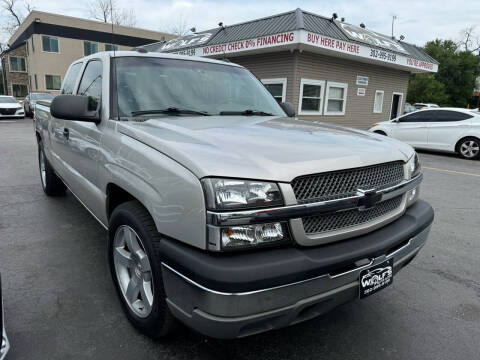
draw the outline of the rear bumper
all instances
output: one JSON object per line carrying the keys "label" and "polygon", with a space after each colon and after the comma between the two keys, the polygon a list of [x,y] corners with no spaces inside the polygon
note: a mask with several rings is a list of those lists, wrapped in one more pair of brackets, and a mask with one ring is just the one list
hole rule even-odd
{"label": "rear bumper", "polygon": [[361,270],[394,258],[394,274],[412,260],[426,241],[433,218],[433,210],[426,202],[420,201],[414,205],[398,220],[383,228],[366,235],[345,241],[314,248],[295,248],[268,250],[263,252],[222,256],[202,252],[167,241],[162,244],[164,257],[162,270],[168,305],[175,316],[187,325],[208,336],[220,338],[236,338],[290,325],[318,316],[343,303],[358,297],[358,278]]}

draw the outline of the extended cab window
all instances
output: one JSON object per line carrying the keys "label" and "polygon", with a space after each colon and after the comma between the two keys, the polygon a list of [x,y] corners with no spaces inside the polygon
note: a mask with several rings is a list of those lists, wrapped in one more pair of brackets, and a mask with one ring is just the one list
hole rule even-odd
{"label": "extended cab window", "polygon": [[102,82],[102,70],[103,72],[102,62],[97,60],[89,62],[86,67],[81,80],[77,94],[80,95],[84,95],[88,96],[89,103],[88,110],[93,111],[97,110],[99,106],[101,100]]}
{"label": "extended cab window", "polygon": [[74,93],[74,87],[80,71],[82,66],[82,63],[77,63],[72,65],[66,75],[62,89],[61,94],[66,94],[70,95]]}
{"label": "extended cab window", "polygon": [[434,121],[435,115],[435,111],[419,111],[405,116],[399,119],[400,122],[427,122]]}
{"label": "extended cab window", "polygon": [[118,112],[120,117],[132,117],[148,111],[148,115],[165,116],[157,112],[166,109],[187,109],[191,112],[199,112],[210,115],[232,115],[248,111],[247,113],[258,112],[266,113],[278,116],[286,116],[275,99],[255,76],[244,68],[228,64],[212,63],[188,60],[141,57],[121,57],[116,59],[116,83],[113,88],[117,90],[118,108],[115,104],[112,108],[113,115]]}

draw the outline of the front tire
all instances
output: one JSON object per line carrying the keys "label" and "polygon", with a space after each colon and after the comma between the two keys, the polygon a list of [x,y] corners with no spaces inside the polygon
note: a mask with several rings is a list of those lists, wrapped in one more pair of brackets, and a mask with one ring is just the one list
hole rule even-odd
{"label": "front tire", "polygon": [[472,137],[468,137],[459,141],[458,145],[457,146],[457,151],[460,156],[465,159],[471,160],[480,158],[480,141],[478,138]]}
{"label": "front tire", "polygon": [[109,234],[108,251],[110,271],[125,314],[130,321],[139,331],[152,338],[159,338],[171,333],[176,326],[176,322],[167,305],[161,269],[161,262],[158,248],[161,238],[149,213],[138,201],[129,201],[118,206],[112,213],[109,224]]}
{"label": "front tire", "polygon": [[41,141],[38,144],[38,156],[40,176],[42,187],[46,195],[51,196],[57,196],[64,195],[66,190],[66,186],[62,181],[55,173],[49,162],[45,155],[43,147]]}

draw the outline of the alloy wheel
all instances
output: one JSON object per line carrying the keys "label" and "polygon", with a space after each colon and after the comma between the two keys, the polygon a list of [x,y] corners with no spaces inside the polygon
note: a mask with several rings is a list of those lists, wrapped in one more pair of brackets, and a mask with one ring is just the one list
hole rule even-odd
{"label": "alloy wheel", "polygon": [[152,310],[154,296],[152,272],[149,260],[144,247],[140,238],[132,228],[126,225],[122,225],[116,231],[113,244],[113,257],[116,275],[120,289],[125,300],[130,309],[139,317],[144,318],[148,316]]}
{"label": "alloy wheel", "polygon": [[468,140],[463,142],[460,146],[460,151],[463,156],[467,158],[473,158],[477,156],[479,154],[480,150],[480,145],[477,141],[470,139]]}

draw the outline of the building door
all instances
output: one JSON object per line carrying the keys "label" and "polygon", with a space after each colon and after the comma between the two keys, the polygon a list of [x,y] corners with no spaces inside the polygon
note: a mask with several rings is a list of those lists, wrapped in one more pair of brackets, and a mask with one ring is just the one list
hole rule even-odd
{"label": "building door", "polygon": [[396,93],[394,92],[392,97],[392,101],[391,110],[390,119],[393,119],[397,117],[402,114],[400,111],[401,106],[402,104],[402,100],[403,94],[401,93]]}

